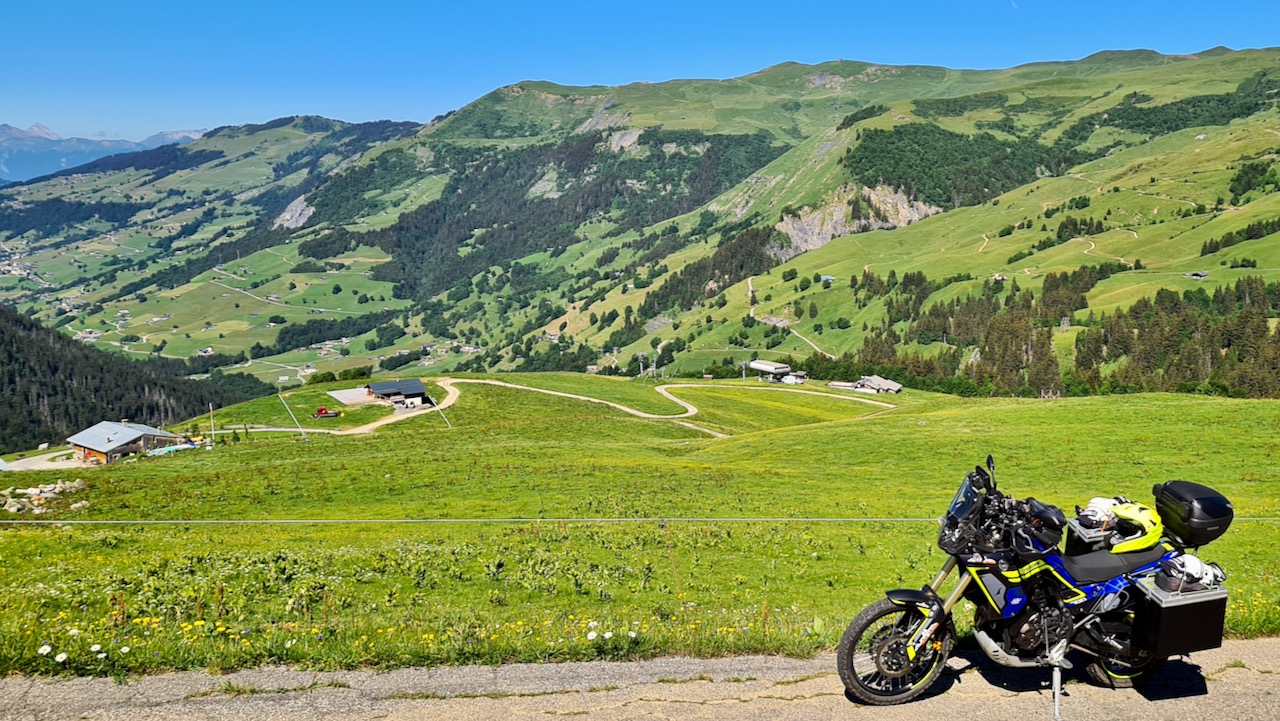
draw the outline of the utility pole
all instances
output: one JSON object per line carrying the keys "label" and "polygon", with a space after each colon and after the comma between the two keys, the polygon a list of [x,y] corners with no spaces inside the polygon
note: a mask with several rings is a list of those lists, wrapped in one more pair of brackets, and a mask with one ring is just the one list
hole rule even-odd
{"label": "utility pole", "polygon": [[209,407],[210,423],[211,429],[210,434],[211,444],[216,442],[216,431],[214,423],[214,417],[213,404],[210,402]]}

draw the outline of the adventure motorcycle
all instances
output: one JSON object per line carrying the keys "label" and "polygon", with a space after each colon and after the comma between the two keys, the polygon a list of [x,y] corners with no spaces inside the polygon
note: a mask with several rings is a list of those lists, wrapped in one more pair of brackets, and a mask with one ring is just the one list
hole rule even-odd
{"label": "adventure motorcycle", "polygon": [[[1155,486],[1155,508],[1133,503],[1140,522],[1133,537],[1095,532],[1036,499],[1017,500],[1000,493],[994,480],[995,464],[989,455],[986,466],[967,474],[941,522],[938,545],[949,557],[932,582],[919,590],[894,590],[862,611],[848,627],[837,650],[838,671],[850,697],[869,705],[889,705],[907,702],[925,693],[939,677],[957,636],[951,613],[962,598],[974,604],[973,632],[980,648],[996,663],[1011,667],[1052,667],[1056,710],[1061,668],[1072,668],[1065,656],[1070,648],[1085,654],[1090,680],[1114,687],[1133,687],[1154,675],[1169,656],[1221,646],[1227,591],[1218,585],[1226,577],[1215,564],[1204,564],[1184,549],[1195,549],[1223,535],[1234,516],[1228,499],[1202,485],[1177,480]],[[944,597],[938,593],[953,570],[960,576],[953,590]],[[1057,549],[1065,527],[1072,533],[1066,556]]]}

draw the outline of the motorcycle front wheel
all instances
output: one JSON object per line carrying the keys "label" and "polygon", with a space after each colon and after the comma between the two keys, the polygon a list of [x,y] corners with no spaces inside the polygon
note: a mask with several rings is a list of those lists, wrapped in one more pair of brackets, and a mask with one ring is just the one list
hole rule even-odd
{"label": "motorcycle front wheel", "polygon": [[885,598],[866,607],[851,623],[843,635],[837,651],[837,662],[839,674],[848,694],[861,703],[877,706],[886,706],[908,702],[925,693],[939,677],[952,648],[953,639],[947,629],[940,629],[913,660],[907,653],[908,641],[924,620],[924,614],[915,607],[896,605]]}

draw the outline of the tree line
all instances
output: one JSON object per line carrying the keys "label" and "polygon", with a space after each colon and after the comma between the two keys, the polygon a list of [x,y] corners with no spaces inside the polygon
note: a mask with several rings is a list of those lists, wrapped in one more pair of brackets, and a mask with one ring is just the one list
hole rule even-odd
{"label": "tree line", "polygon": [[[1039,295],[1014,283],[1005,289],[987,280],[980,293],[928,307],[909,320],[901,335],[888,321],[870,331],[859,350],[834,361],[817,355],[799,365],[816,378],[843,379],[874,373],[891,377],[913,387],[967,395],[1071,396],[1158,391],[1185,392],[1260,398],[1280,398],[1280,332],[1273,332],[1267,319],[1280,317],[1280,284],[1253,277],[1213,289],[1159,290],[1154,297],[1141,299],[1128,309],[1075,321],[1084,326],[1066,357],[1072,361],[1067,367],[1060,366],[1051,331],[1059,318],[1086,308],[1084,294],[1101,280],[1127,268],[1116,263],[1048,275]],[[901,352],[903,343],[944,344],[940,352],[929,354]]]}
{"label": "tree line", "polygon": [[59,442],[70,435],[103,420],[127,419],[161,427],[176,423],[206,411],[209,404],[220,407],[273,392],[275,388],[248,375],[212,372],[209,381],[190,380],[184,376],[197,370],[184,362],[167,359],[137,361],[105,352],[73,340],[5,306],[0,306],[0,418],[0,447],[6,451],[31,449],[44,442]]}
{"label": "tree line", "polygon": [[[1101,156],[1120,142],[1088,151],[1079,149],[1099,127],[1112,127],[1153,136],[1204,125],[1221,125],[1253,115],[1275,105],[1280,84],[1280,75],[1262,71],[1240,83],[1234,92],[1190,97],[1154,106],[1144,104],[1151,99],[1138,95],[1127,96],[1116,106],[1086,116],[1073,123],[1049,146],[1029,137],[1003,141],[988,133],[969,135],[951,132],[929,123],[908,123],[889,130],[873,129],[860,132],[860,143],[847,149],[840,161],[854,180],[867,185],[885,184],[905,192],[911,197],[946,208],[982,203],[1018,186],[1032,182],[1043,173],[1058,174],[1075,165]],[[956,98],[916,100],[916,111],[924,117],[961,115],[974,110],[1006,106],[1003,94],[980,94]],[[1255,179],[1264,183],[1265,171]]]}

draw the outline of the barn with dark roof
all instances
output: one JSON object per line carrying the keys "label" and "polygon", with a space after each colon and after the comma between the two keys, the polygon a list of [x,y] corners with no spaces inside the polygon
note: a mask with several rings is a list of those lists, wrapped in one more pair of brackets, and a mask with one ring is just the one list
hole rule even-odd
{"label": "barn with dark roof", "polygon": [[373,382],[365,386],[371,394],[380,400],[390,401],[395,405],[402,407],[416,407],[424,405],[435,405],[434,400],[427,395],[425,385],[420,379],[413,378],[401,380]]}

